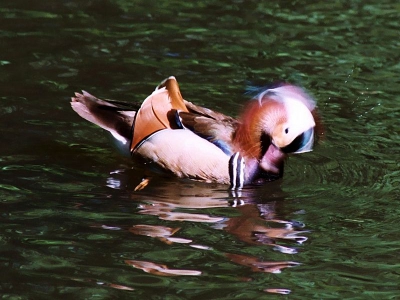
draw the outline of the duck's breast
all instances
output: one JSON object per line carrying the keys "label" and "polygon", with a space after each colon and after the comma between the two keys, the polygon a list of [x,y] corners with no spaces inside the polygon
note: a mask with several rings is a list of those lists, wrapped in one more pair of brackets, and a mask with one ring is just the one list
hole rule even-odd
{"label": "duck's breast", "polygon": [[177,177],[196,179],[211,182],[216,182],[229,184],[229,170],[228,172],[229,157],[218,147],[193,133],[192,131],[184,129],[166,129],[156,132],[147,139],[134,151],[133,155],[139,155],[146,159],[154,162],[163,168],[172,171]]}

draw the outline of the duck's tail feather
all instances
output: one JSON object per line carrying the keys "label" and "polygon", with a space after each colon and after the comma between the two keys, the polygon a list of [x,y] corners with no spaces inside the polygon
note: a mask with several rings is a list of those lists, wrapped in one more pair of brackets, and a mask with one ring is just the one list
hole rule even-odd
{"label": "duck's tail feather", "polygon": [[132,138],[132,126],[136,112],[130,107],[122,102],[114,101],[107,101],[101,100],[84,91],[81,93],[75,93],[75,97],[72,97],[71,101],[71,105],[74,111],[83,118],[92,123],[93,123],[110,132],[119,144],[117,147],[126,148],[128,152]]}

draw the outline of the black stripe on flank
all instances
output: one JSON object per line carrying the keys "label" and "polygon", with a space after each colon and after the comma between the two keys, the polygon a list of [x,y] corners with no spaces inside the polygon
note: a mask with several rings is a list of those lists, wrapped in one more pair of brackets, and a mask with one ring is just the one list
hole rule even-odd
{"label": "black stripe on flank", "polygon": [[230,187],[232,189],[241,189],[244,185],[244,174],[245,162],[243,157],[242,157],[238,152],[231,156],[231,157],[229,161],[229,165]]}
{"label": "black stripe on flank", "polygon": [[236,185],[236,171],[237,157],[239,154],[240,153],[236,153],[232,155],[229,161],[229,171],[230,183],[230,187],[231,189],[235,189]]}
{"label": "black stripe on flank", "polygon": [[182,122],[182,119],[179,114],[180,111],[174,109],[172,110],[171,111],[171,112],[174,116],[174,120],[176,125],[178,129],[185,129],[185,127]]}

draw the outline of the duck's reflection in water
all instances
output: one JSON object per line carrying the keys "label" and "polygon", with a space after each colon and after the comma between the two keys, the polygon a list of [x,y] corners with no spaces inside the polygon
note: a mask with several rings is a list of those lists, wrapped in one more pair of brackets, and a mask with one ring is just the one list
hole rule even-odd
{"label": "duck's reflection in water", "polygon": [[[139,213],[156,216],[161,220],[212,223],[212,227],[218,230],[223,230],[233,235],[246,244],[255,245],[266,245],[281,253],[290,254],[296,254],[297,250],[294,246],[305,242],[307,238],[303,229],[305,224],[295,221],[283,220],[278,217],[276,212],[284,197],[283,193],[279,188],[279,184],[271,183],[269,187],[245,189],[239,194],[233,194],[223,186],[193,182],[185,182],[176,180],[154,182],[142,191],[130,193],[131,199],[139,202]],[[181,243],[193,247],[203,249],[211,249],[212,247],[179,235],[180,228],[157,225],[138,224],[129,228],[130,233],[156,238],[168,244]],[[297,266],[299,262],[289,261],[265,261],[246,254],[224,253],[224,255],[234,263],[246,266],[257,272],[279,273],[284,268]],[[125,261],[130,265],[148,272],[165,276],[182,275],[195,275],[196,271],[183,270],[171,271],[167,266],[155,264],[151,262],[135,261]],[[209,212],[216,208],[230,208],[236,211],[228,216],[219,214],[222,210],[217,209],[218,215]],[[118,180],[114,176],[108,183]],[[124,184],[129,190],[129,185]]]}

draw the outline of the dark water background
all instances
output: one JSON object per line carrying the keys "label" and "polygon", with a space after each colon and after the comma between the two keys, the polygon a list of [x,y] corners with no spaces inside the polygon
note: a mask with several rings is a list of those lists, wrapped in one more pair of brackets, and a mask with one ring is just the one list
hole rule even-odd
{"label": "dark water background", "polygon": [[[400,128],[400,4],[396,1],[210,1],[129,1],[125,0],[57,1],[1,1],[0,11],[0,299],[400,299],[400,202]],[[142,177],[142,169],[114,151],[105,133],[81,119],[70,109],[69,100],[75,91],[86,90],[100,97],[131,101],[142,101],[162,79],[171,75],[177,76],[185,99],[236,116],[247,98],[244,93],[247,85],[261,85],[276,81],[288,81],[302,85],[316,97],[324,122],[327,135],[313,152],[288,159],[284,180],[243,192],[244,205],[236,205],[224,186],[182,181],[171,178],[157,178],[142,192],[132,192]]]}

